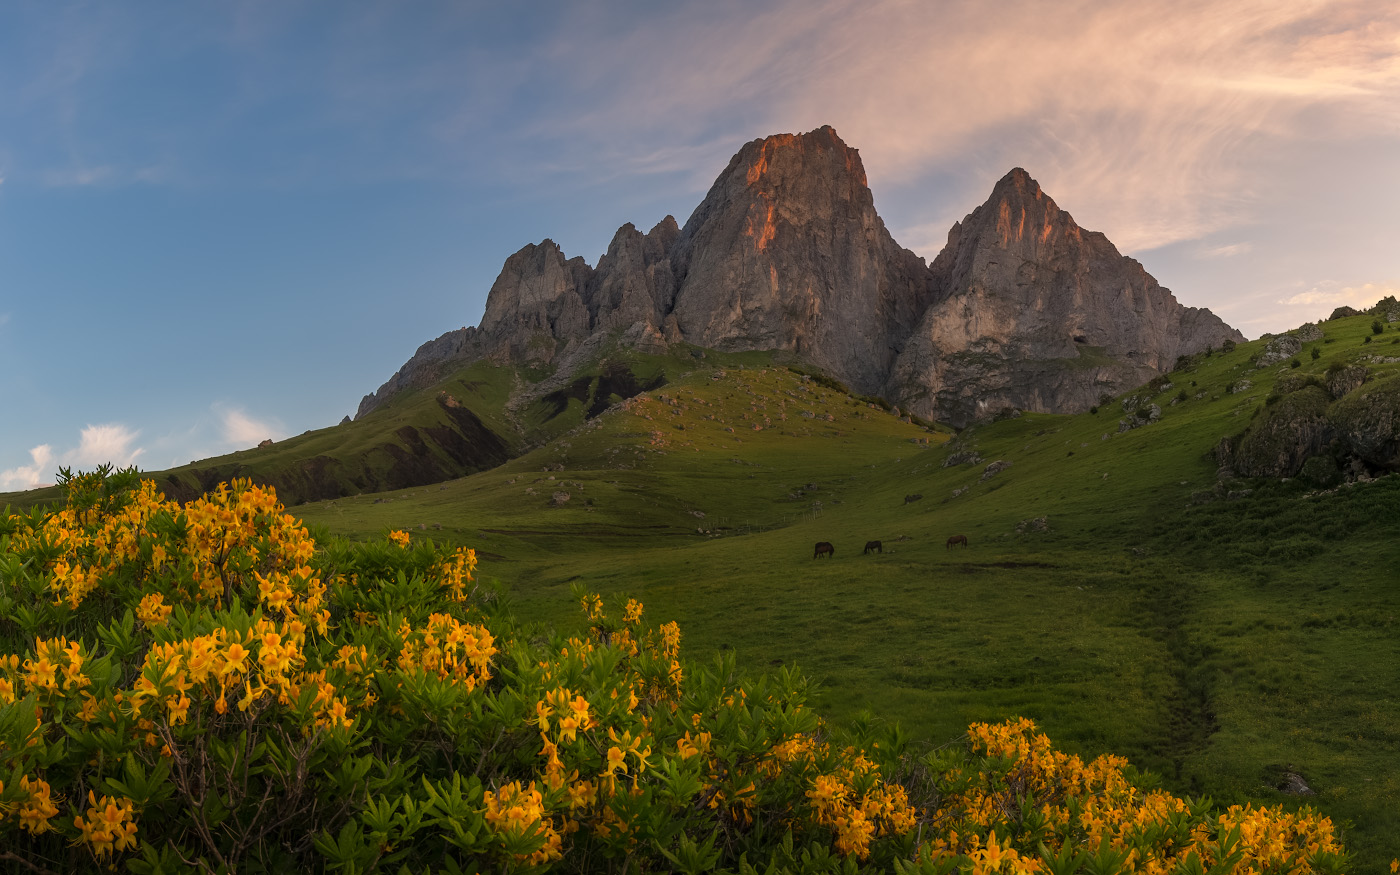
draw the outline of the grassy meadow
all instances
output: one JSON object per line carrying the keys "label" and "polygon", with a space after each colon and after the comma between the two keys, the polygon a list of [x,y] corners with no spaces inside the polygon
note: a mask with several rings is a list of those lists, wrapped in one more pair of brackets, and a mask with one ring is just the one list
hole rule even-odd
{"label": "grassy meadow", "polygon": [[[848,723],[872,714],[935,744],[957,737],[971,721],[1028,715],[1064,747],[1087,754],[1121,753],[1173,790],[1229,803],[1314,804],[1346,826],[1359,871],[1377,871],[1400,851],[1400,779],[1393,767],[1400,737],[1400,573],[1400,482],[1393,476],[1324,493],[1297,482],[1241,482],[1219,487],[1210,448],[1257,416],[1280,373],[1315,374],[1364,354],[1398,355],[1390,330],[1368,344],[1370,316],[1325,324],[1326,340],[1305,345],[1298,368],[1252,366],[1263,340],[1197,360],[1150,396],[1163,410],[1160,421],[1120,433],[1121,398],[1078,416],[1028,414],[954,434],[918,425],[760,357],[722,367],[705,363],[496,469],[440,485],[303,505],[296,512],[334,534],[377,539],[390,527],[476,547],[523,617],[566,629],[580,624],[571,586],[639,598],[654,618],[679,620],[691,659],[731,650],[749,672],[794,665],[821,685],[815,703],[830,719]],[[1318,795],[1297,798],[1279,791],[1291,773],[1301,776]],[[944,466],[953,452],[977,453],[980,462]],[[832,542],[836,556],[813,560],[817,541]],[[863,555],[867,540],[881,540],[884,552]],[[954,533],[968,536],[967,548],[946,546]],[[1376,377],[1397,369],[1394,363],[1370,365]],[[995,460],[1010,465],[985,477]],[[1242,377],[1253,387],[1230,393]]]}

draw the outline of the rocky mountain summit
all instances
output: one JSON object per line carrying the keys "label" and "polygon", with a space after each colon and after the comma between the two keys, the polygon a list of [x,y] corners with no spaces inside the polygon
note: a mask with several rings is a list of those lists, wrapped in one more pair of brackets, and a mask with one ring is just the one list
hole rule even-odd
{"label": "rocky mountain summit", "polygon": [[1245,338],[1207,310],[1184,307],[1133,259],[1122,256],[1103,234],[1082,229],[1023,169],[1015,168],[997,183],[989,200],[951,228],[946,246],[929,268],[939,295],[919,321],[884,390],[890,398],[920,414],[961,425],[1010,408],[1049,412],[1077,412],[1141,384],[1172,367],[1178,357]]}
{"label": "rocky mountain summit", "polygon": [[989,200],[951,228],[947,245],[931,265],[894,241],[876,211],[859,154],[827,126],[808,133],[775,135],[748,143],[734,156],[682,228],[669,215],[644,235],[630,223],[620,228],[596,267],[566,255],[549,239],[510,255],[492,288],[479,326],[450,332],[424,345],[384,386],[361,402],[358,419],[404,389],[431,385],[459,364],[479,359],[552,364],[565,375],[611,338],[646,350],[678,343],[725,350],[783,350],[798,354],[863,393],[881,395],[923,416],[962,425],[1011,409],[1077,412],[1169,369],[1177,357],[1245,338],[1207,310],[1183,307],[1134,260],[1121,256],[1103,234],[1083,230],[1019,167],[998,182]]}

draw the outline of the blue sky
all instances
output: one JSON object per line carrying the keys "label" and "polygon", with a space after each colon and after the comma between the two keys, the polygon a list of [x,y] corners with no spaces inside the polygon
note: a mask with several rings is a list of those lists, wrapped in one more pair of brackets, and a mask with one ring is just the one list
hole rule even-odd
{"label": "blue sky", "polygon": [[1326,316],[1338,304],[1366,305],[1400,290],[1400,10],[1391,2],[1084,2],[910,2],[906,0],[634,3],[76,2],[0,3],[0,491],[50,482],[59,464],[87,468],[105,460],[159,469],[337,423],[430,337],[480,320],[488,288],[509,253],[547,237],[594,264],[621,223],[647,228],[670,212],[683,222],[731,155],[750,138],[831,125],[862,154],[878,208],[898,242],[931,260],[952,223],[983,201],[1006,170],[1022,165],[1085,227],[1104,232],[1188,305],[1209,307],[1251,337]]}

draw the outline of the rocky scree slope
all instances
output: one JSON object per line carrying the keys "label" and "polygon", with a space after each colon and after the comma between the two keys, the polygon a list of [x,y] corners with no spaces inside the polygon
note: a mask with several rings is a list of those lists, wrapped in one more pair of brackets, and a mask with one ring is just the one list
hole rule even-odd
{"label": "rocky scree slope", "polygon": [[612,338],[649,352],[677,342],[724,350],[783,350],[800,355],[862,393],[879,394],[925,417],[963,426],[1010,408],[1047,412],[1077,412],[1169,369],[1177,357],[1245,338],[1207,310],[1183,307],[1134,260],[1121,256],[1103,234],[1083,230],[1019,167],[998,182],[989,201],[952,227],[947,244],[931,265],[895,242],[876,211],[860,156],[828,126],[807,133],[775,135],[748,143],[734,156],[682,228],[669,215],[644,235],[630,223],[620,228],[596,267],[566,255],[548,238],[509,257],[492,288],[479,326],[450,332],[424,345],[388,382],[361,402],[357,419],[405,389],[432,385],[462,363],[479,359],[551,365],[565,376]]}

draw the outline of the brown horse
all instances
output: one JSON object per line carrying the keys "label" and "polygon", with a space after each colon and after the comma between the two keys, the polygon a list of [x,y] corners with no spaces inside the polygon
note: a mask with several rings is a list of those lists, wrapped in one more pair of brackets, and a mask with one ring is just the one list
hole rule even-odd
{"label": "brown horse", "polygon": [[816,542],[813,557],[815,559],[824,555],[830,558],[834,558],[834,546],[829,542]]}
{"label": "brown horse", "polygon": [[873,540],[867,542],[864,548],[864,554],[867,555],[873,552],[880,553],[882,554],[882,542],[878,540]]}
{"label": "brown horse", "polygon": [[966,535],[954,535],[949,537],[946,543],[946,549],[951,549],[952,546],[959,545],[966,547],[970,545]]}

